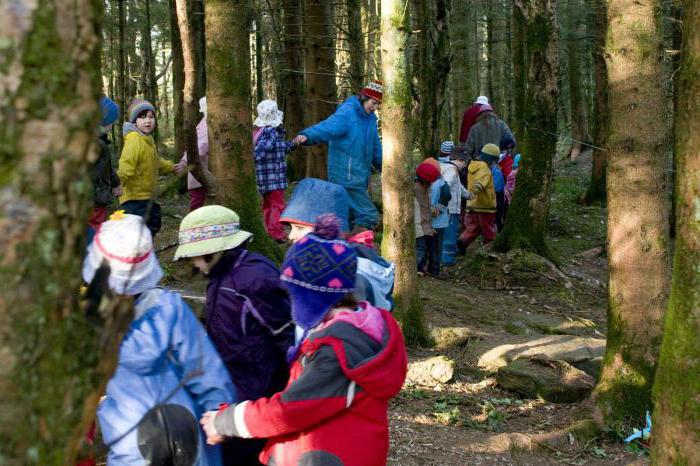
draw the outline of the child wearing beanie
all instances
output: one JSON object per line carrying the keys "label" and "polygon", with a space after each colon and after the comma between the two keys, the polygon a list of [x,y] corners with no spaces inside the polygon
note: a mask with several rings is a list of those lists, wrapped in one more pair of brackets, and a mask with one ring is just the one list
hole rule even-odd
{"label": "child wearing beanie", "polygon": [[160,205],[153,200],[155,193],[158,175],[175,172],[179,174],[184,173],[187,164],[181,161],[177,164],[158,156],[153,135],[156,127],[155,108],[151,103],[145,100],[136,99],[129,105],[128,120],[123,126],[124,144],[119,162],[118,174],[123,186],[123,192],[119,199],[121,209],[127,213],[144,217],[147,226],[153,237],[161,228],[161,212]]}
{"label": "child wearing beanie", "polygon": [[[438,216],[438,211],[431,201],[431,186],[440,176],[439,164],[433,159],[428,159],[417,166],[414,184],[414,222],[416,242],[416,257],[418,272],[423,273],[434,272],[435,264],[431,262],[431,271],[428,270],[429,258],[434,257],[437,250],[437,233],[432,223],[434,217]],[[439,264],[437,268],[439,273]]]}
{"label": "child wearing beanie", "polygon": [[[389,312],[374,307],[365,302],[357,303],[353,295],[358,255],[346,242],[338,238],[340,230],[326,222],[290,247],[282,267],[282,279],[287,285],[292,302],[292,317],[304,330],[304,336],[299,346],[292,349],[289,355],[292,361],[290,382],[283,391],[272,396],[231,405],[224,409],[207,413],[200,419],[210,444],[220,443],[225,437],[270,438],[259,458],[261,463],[288,466],[303,464],[349,464],[365,466],[386,464],[389,442],[387,415],[389,400],[399,392],[406,375],[407,357],[400,328]],[[352,442],[348,441],[348,433],[352,433]]]}
{"label": "child wearing beanie", "polygon": [[93,209],[88,220],[88,244],[92,241],[94,233],[101,223],[105,222],[107,215],[107,209],[113,201],[115,196],[121,195],[122,189],[120,180],[112,165],[112,153],[111,142],[108,137],[112,127],[119,115],[119,108],[117,104],[106,96],[102,96],[99,102],[101,111],[100,134],[98,141],[98,156],[91,168],[90,174],[93,187]]}
{"label": "child wearing beanie", "polygon": [[465,230],[458,239],[458,247],[461,255],[466,254],[466,248],[481,234],[485,245],[496,239],[496,195],[493,176],[490,167],[498,161],[500,155],[498,146],[490,143],[483,146],[477,159],[471,161],[468,167],[467,190],[474,195],[467,203],[467,214],[465,224]]}

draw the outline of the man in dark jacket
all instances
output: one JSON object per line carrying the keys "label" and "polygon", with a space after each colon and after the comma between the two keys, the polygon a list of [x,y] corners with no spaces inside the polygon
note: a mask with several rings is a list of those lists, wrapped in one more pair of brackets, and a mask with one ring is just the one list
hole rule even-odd
{"label": "man in dark jacket", "polygon": [[[206,302],[206,329],[230,374],[240,399],[245,400],[269,396],[285,387],[289,374],[286,351],[294,342],[294,327],[291,316],[289,296],[280,279],[280,272],[270,260],[259,254],[248,251],[245,246],[253,234],[241,230],[238,214],[224,207],[213,205],[199,208],[186,216],[180,226],[178,246],[174,259],[190,258],[194,266],[209,277]],[[235,439],[224,444],[224,465],[258,465],[257,456],[265,444],[264,440]]]}
{"label": "man in dark jacket", "polygon": [[482,105],[488,105],[489,103],[487,96],[479,96],[476,100],[470,107],[466,109],[463,115],[462,126],[461,124],[459,139],[460,144],[464,144],[466,142],[470,129],[476,122],[479,111]]}
{"label": "man in dark jacket", "polygon": [[93,209],[88,220],[88,244],[93,238],[95,230],[107,219],[107,208],[112,202],[115,196],[121,195],[121,184],[118,176],[112,165],[112,154],[111,143],[108,137],[110,131],[119,114],[118,104],[104,96],[100,99],[100,106],[102,117],[100,125],[100,136],[98,140],[98,156],[90,170],[91,179],[93,186]]}

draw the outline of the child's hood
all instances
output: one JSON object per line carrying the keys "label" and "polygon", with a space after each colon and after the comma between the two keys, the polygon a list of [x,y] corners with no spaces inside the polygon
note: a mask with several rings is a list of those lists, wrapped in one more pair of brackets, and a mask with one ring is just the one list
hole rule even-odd
{"label": "child's hood", "polygon": [[150,135],[145,134],[138,129],[135,124],[126,121],[123,125],[123,135],[125,139],[130,138],[138,138],[142,139],[152,145],[154,145],[153,139],[154,138]]}
{"label": "child's hood", "polygon": [[489,168],[487,163],[483,161],[477,160],[472,160],[469,164],[468,171],[470,174],[474,174],[481,170],[485,170],[484,169],[488,170]]}
{"label": "child's hood", "polygon": [[[399,392],[405,379],[407,368],[407,356],[401,331],[395,320],[388,311],[376,308],[363,301],[360,311],[349,313],[342,313],[326,323],[316,338],[311,338],[310,342],[313,346],[328,344],[334,348],[344,374],[372,396],[381,399],[389,399]],[[363,339],[357,330],[367,337]]]}

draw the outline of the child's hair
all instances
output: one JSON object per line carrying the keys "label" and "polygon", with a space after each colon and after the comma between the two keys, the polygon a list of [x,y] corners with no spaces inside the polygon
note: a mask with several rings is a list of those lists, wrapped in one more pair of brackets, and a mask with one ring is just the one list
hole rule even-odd
{"label": "child's hair", "polygon": [[136,119],[143,118],[144,118],[149,114],[147,113],[152,112],[154,115],[155,118],[155,112],[154,112],[150,109],[145,109],[143,110],[137,114]]}
{"label": "child's hair", "polygon": [[346,307],[354,309],[359,305],[359,301],[354,293],[347,293],[336,302],[332,307],[333,308]]}
{"label": "child's hair", "polygon": [[320,238],[328,240],[337,239],[341,237],[341,221],[333,214],[323,214],[318,216],[312,233]]}

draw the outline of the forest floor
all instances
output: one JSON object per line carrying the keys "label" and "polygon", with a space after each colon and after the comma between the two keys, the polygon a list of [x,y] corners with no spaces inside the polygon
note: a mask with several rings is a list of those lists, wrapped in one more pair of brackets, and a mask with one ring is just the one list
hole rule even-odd
{"label": "forest floor", "polygon": [[[526,254],[497,254],[474,243],[456,265],[445,269],[440,279],[420,277],[425,319],[435,343],[431,348],[409,348],[411,364],[442,354],[454,361],[454,375],[449,382],[423,385],[407,383],[391,405],[389,415],[391,444],[388,464],[401,466],[426,465],[645,465],[649,462],[642,452],[626,448],[615,434],[584,434],[568,429],[580,419],[587,403],[556,404],[537,399],[527,399],[498,387],[494,372],[480,367],[479,360],[485,353],[503,346],[534,341],[543,336],[514,330],[514,323],[535,318],[589,322],[587,337],[604,338],[606,331],[606,290],[607,278],[605,252],[606,214],[603,206],[582,207],[574,201],[585,188],[590,167],[590,154],[583,154],[576,162],[566,161],[557,164],[552,203],[549,244],[554,257],[550,263]],[[205,278],[193,275],[188,264],[172,262],[173,248],[159,254],[166,273],[165,285],[183,291],[186,296],[203,296]],[[157,238],[157,246],[170,245],[176,238],[177,225],[187,208],[184,196],[163,203],[164,228]],[[194,308],[202,307],[194,297]]]}

